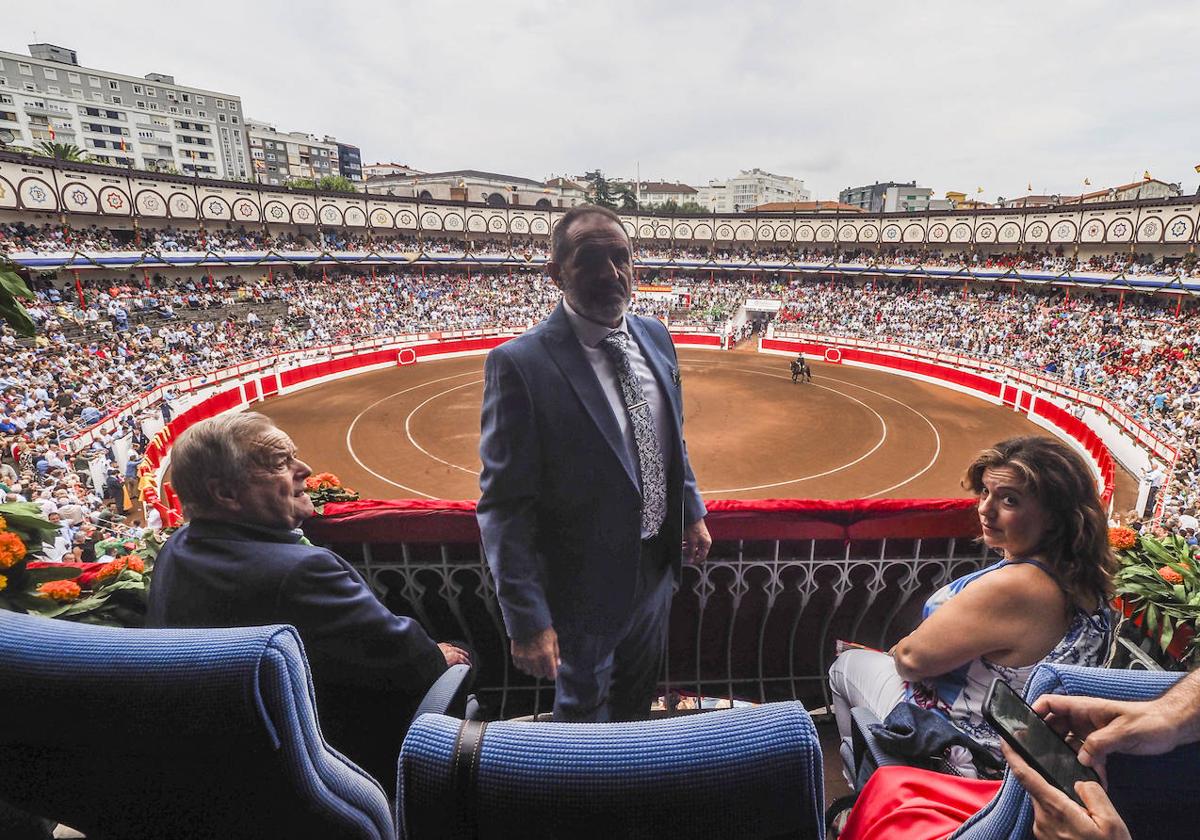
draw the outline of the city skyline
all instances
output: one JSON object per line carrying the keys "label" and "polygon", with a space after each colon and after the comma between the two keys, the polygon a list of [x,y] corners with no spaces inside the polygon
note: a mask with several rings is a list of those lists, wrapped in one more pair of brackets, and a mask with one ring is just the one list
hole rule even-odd
{"label": "city skyline", "polygon": [[[166,72],[185,85],[237,93],[250,118],[359,145],[364,163],[393,160],[431,171],[471,168],[541,178],[599,168],[611,175],[701,185],[753,167],[805,180],[815,199],[830,200],[845,188],[885,180],[915,181],[940,195],[954,189],[989,200],[1033,194],[1069,194],[1138,180],[1145,171],[1195,192],[1200,150],[1187,147],[1200,118],[1184,107],[1190,70],[1186,46],[1200,33],[1200,22],[1185,3],[1159,3],[1129,19],[1127,6],[1104,2],[971,8],[939,2],[912,8],[868,4],[746,4],[735,16],[713,3],[694,4],[683,12],[665,2],[583,9],[555,2],[358,7],[359,15],[332,17],[321,3],[241,5],[216,3],[202,20],[140,2],[116,4],[125,13],[96,17],[82,3],[66,2],[53,11],[22,7],[6,11],[3,51],[26,53],[28,43],[47,42],[78,51],[81,66],[137,76]],[[187,26],[186,46],[173,34]]]}

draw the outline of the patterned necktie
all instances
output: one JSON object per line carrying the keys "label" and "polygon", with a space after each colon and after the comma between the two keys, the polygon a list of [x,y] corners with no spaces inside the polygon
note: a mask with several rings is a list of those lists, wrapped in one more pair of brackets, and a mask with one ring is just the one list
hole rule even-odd
{"label": "patterned necktie", "polygon": [[617,330],[605,337],[600,344],[615,364],[623,401],[633,429],[642,488],[642,534],[655,535],[666,517],[666,491],[663,458],[651,410],[641,383],[633,369],[628,352],[629,334]]}

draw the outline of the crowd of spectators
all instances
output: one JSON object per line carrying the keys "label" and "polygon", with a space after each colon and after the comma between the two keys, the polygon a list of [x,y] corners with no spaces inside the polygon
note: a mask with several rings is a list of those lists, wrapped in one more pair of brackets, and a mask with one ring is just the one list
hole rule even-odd
{"label": "crowd of spectators", "polygon": [[[475,234],[466,240],[460,236],[395,232],[357,232],[343,228],[323,228],[311,234],[288,232],[270,233],[260,228],[146,228],[124,230],[97,227],[71,228],[49,224],[38,226],[18,222],[0,224],[0,251],[37,253],[133,251],[138,252],[219,252],[314,251],[393,254],[515,256],[529,260],[549,258],[546,237]],[[1153,275],[1200,277],[1200,263],[1193,258],[1124,251],[1076,256],[1063,246],[1008,253],[901,246],[859,247],[807,246],[773,243],[683,244],[648,241],[635,247],[635,258],[647,261],[683,260],[728,262],[750,265],[837,265],[897,267],[966,268],[974,270],[1031,271],[1058,274],[1068,272],[1134,276]]]}
{"label": "crowd of spectators", "polygon": [[[163,276],[72,283],[36,281],[38,297],[28,308],[39,330],[36,346],[25,346],[5,334],[3,423],[34,441],[34,464],[50,445],[63,445],[87,423],[84,407],[107,411],[152,386],[256,356],[383,334],[532,324],[545,315],[559,296],[552,283],[531,272],[508,274],[458,268],[420,273],[416,268],[329,278],[273,271],[248,281],[239,275],[169,279]],[[746,325],[734,319],[746,298],[781,299],[780,320],[811,331],[867,338],[889,338],[1037,370],[1105,396],[1180,449],[1180,459],[1165,491],[1169,511],[1175,515],[1193,511],[1200,500],[1200,469],[1195,446],[1200,393],[1200,371],[1193,354],[1196,319],[1190,310],[1177,319],[1170,304],[1141,296],[1095,296],[978,285],[965,294],[959,285],[916,280],[848,282],[767,272],[667,274],[650,270],[640,280],[688,287],[686,295],[641,295],[633,311],[668,319],[677,325],[743,334]],[[136,232],[142,244],[165,250],[343,249],[465,254],[462,239],[323,231],[315,240],[296,234],[273,235],[243,228],[207,231],[166,228]],[[135,233],[93,227],[80,229],[10,223],[0,225],[0,251],[130,249]],[[974,265],[997,269],[1164,271],[1182,266],[1128,254],[1090,257],[1085,266],[1060,252],[972,258]],[[960,264],[963,254],[896,248],[883,255],[868,249],[840,252],[838,262],[867,264],[882,257],[896,265]],[[828,250],[778,248],[717,249],[719,258],[819,262],[835,258]],[[471,253],[544,255],[544,244],[531,238],[484,238],[473,244]],[[637,251],[644,260],[714,254],[709,247],[695,252],[649,247]],[[13,435],[6,432],[5,451],[12,449]]]}

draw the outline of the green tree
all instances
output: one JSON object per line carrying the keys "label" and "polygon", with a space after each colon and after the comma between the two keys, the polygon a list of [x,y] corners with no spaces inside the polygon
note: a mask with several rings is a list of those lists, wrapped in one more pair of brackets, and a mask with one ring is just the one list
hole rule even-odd
{"label": "green tree", "polygon": [[344,192],[353,193],[358,191],[353,182],[341,175],[326,175],[318,179],[308,178],[295,178],[288,181],[287,185],[288,189],[309,189],[333,192]]}
{"label": "green tree", "polygon": [[86,162],[90,158],[82,149],[72,144],[43,141],[34,149],[38,154],[58,160],[74,162]]}
{"label": "green tree", "polygon": [[613,209],[617,207],[612,187],[609,182],[604,176],[601,170],[597,169],[584,174],[583,180],[588,183],[588,199],[590,203]]}
{"label": "green tree", "polygon": [[0,257],[0,317],[6,322],[19,334],[26,337],[33,337],[35,333],[35,325],[19,299],[34,300],[35,296],[25,282],[16,272],[16,266]]}
{"label": "green tree", "polygon": [[619,203],[620,209],[626,211],[634,211],[638,210],[638,204],[635,190],[630,186],[625,184],[621,184],[612,189],[612,197],[615,202]]}

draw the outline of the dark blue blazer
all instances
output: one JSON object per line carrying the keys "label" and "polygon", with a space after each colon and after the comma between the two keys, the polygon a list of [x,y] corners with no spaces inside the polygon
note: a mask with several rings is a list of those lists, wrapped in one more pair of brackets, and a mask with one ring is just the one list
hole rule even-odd
{"label": "dark blue blazer", "polygon": [[147,613],[148,627],[216,627],[291,624],[299,631],[311,670],[322,724],[327,740],[385,783],[393,776],[399,744],[414,706],[447,666],[438,646],[415,620],[394,614],[376,598],[358,572],[332,551],[302,543],[297,532],[197,519],[173,534],[155,559]]}
{"label": "dark blue blazer", "polygon": [[[628,450],[612,409],[561,305],[543,323],[491,351],[487,359],[481,423],[481,497],[476,511],[486,555],[496,582],[503,615],[510,638],[524,640],[551,625],[599,634],[614,632],[629,618],[639,574],[641,497],[636,463]],[[671,550],[672,563],[677,570],[684,526],[706,515],[689,463],[682,431],[682,396],[675,350],[667,330],[658,320],[626,315],[629,331],[640,347],[666,399],[674,435],[663,445],[668,487],[668,515],[661,532]]]}

